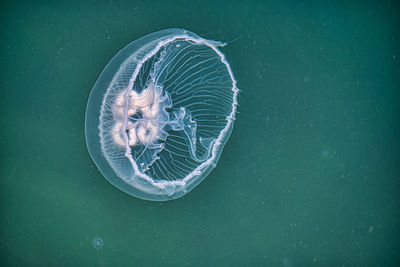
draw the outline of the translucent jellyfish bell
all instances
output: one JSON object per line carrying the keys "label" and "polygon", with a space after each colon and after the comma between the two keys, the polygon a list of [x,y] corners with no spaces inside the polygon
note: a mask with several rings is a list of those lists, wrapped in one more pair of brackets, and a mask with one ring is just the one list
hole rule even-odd
{"label": "translucent jellyfish bell", "polygon": [[197,186],[210,172],[215,167],[224,146],[228,139],[232,129],[236,111],[238,91],[231,67],[218,47],[224,46],[224,43],[204,39],[191,32],[181,29],[168,29],[150,34],[132,42],[114,56],[103,71],[91,91],[86,110],[85,127],[86,141],[89,153],[102,174],[116,187],[138,198],[160,201],[179,198]]}

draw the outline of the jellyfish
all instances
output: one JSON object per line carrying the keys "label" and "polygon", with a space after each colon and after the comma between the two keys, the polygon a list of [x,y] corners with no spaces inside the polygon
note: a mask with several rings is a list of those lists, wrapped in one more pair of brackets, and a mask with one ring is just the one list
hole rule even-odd
{"label": "jellyfish", "polygon": [[100,75],[90,93],[86,109],[85,122],[85,130],[86,142],[89,153],[98,168],[106,179],[113,185],[131,195],[145,200],[164,201],[181,197],[190,191],[205,179],[218,162],[222,151],[232,131],[237,105],[238,88],[230,65],[220,49],[226,43],[204,39],[189,31],[182,29],[166,29],[145,36],[130,43],[112,58]]}

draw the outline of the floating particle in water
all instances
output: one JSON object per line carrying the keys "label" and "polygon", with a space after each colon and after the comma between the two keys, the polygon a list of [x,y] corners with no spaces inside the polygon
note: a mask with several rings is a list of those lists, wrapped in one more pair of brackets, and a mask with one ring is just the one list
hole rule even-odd
{"label": "floating particle in water", "polygon": [[374,227],[371,225],[368,230],[369,233],[372,233],[374,231]]}
{"label": "floating particle in water", "polygon": [[95,237],[92,242],[93,247],[98,250],[99,250],[104,246],[104,242],[102,238],[100,237]]}

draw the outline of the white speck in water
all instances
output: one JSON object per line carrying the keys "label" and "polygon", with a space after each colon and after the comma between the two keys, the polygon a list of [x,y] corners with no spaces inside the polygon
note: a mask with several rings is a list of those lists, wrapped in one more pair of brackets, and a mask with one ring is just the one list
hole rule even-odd
{"label": "white speck in water", "polygon": [[368,230],[369,233],[372,233],[374,229],[375,228],[371,225]]}

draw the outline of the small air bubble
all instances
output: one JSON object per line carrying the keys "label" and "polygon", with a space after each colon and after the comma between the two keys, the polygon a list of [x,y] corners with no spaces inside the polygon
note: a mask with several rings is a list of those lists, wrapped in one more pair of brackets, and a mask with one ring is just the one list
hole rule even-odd
{"label": "small air bubble", "polygon": [[93,239],[92,244],[95,249],[99,250],[104,246],[104,242],[102,238],[101,237],[97,237]]}

